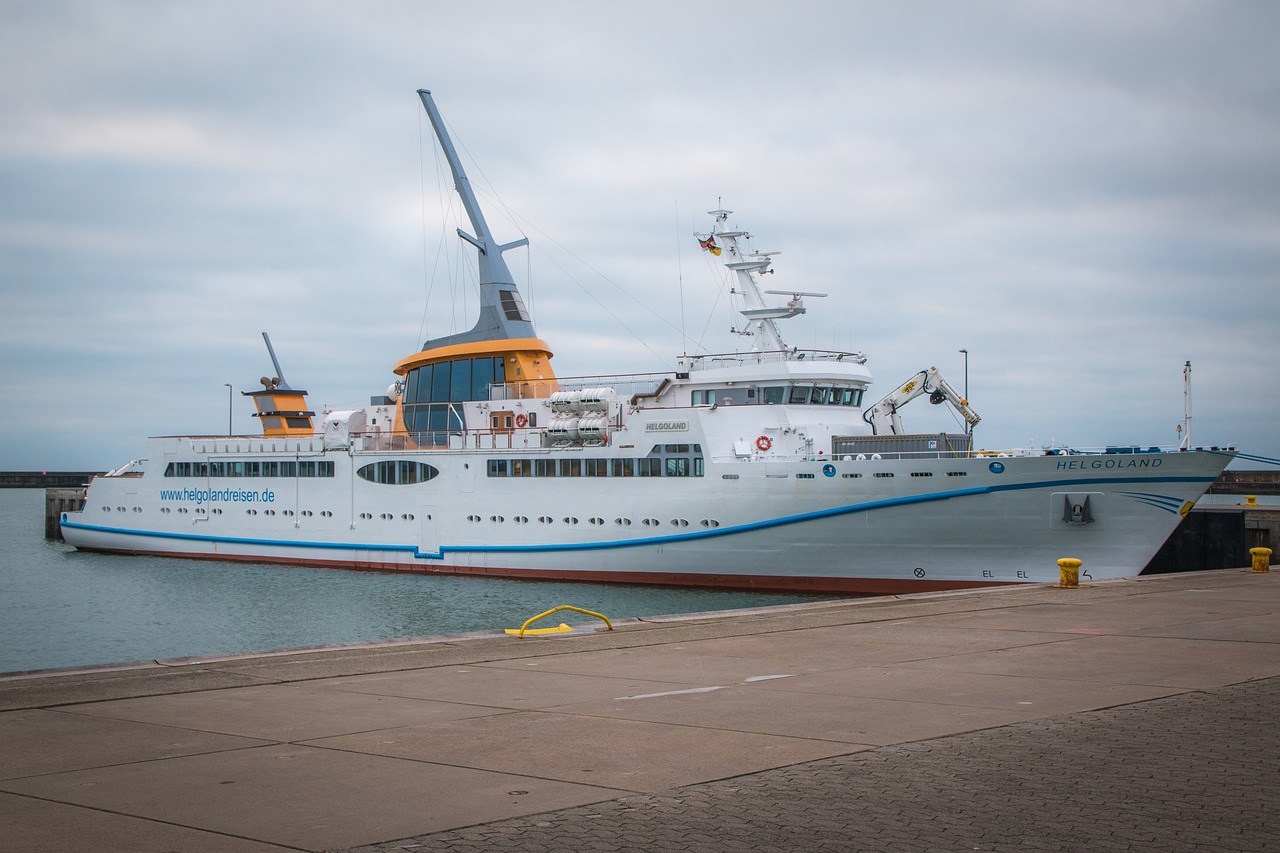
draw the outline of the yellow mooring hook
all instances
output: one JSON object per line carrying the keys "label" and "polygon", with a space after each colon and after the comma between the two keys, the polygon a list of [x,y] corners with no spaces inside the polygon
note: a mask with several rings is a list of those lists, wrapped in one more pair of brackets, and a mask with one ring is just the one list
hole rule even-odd
{"label": "yellow mooring hook", "polygon": [[604,621],[608,630],[612,630],[612,625],[609,619],[601,614],[573,606],[563,605],[554,608],[529,619],[518,629],[505,629],[505,633],[523,638],[526,633],[537,634],[562,633],[573,630],[570,626],[563,623],[557,628],[527,630],[529,625],[547,616],[560,611],[569,610],[598,618]]}

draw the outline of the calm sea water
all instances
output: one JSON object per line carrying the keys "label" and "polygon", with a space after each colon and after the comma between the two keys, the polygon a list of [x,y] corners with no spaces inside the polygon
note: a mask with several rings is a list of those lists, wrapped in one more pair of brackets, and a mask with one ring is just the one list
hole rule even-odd
{"label": "calm sea water", "polygon": [[[375,573],[84,553],[43,539],[43,489],[0,489],[0,672],[7,672],[391,639],[518,627],[528,618],[560,604],[579,606],[615,619],[743,608],[818,600],[821,596],[669,589],[628,586]],[[601,623],[567,611],[538,625]]]}

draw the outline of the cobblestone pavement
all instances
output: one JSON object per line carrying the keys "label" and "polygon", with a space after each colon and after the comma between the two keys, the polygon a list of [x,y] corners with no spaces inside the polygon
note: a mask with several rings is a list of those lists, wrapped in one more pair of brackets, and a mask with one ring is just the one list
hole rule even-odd
{"label": "cobblestone pavement", "polygon": [[1280,849],[1280,720],[1280,679],[1268,679],[1108,709],[889,747],[663,792],[360,848],[357,853],[520,851],[867,851],[1263,851]]}

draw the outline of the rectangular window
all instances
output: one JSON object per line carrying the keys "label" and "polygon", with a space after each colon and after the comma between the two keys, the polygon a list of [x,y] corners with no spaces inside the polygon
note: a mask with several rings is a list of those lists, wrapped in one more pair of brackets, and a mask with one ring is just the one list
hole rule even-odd
{"label": "rectangular window", "polygon": [[701,457],[695,457],[693,460],[693,476],[698,477],[704,476],[704,459]]}
{"label": "rectangular window", "polygon": [[227,462],[227,477],[244,477],[244,462],[240,461]]}
{"label": "rectangular window", "polygon": [[828,399],[830,389],[823,387],[814,387],[812,390],[812,395],[810,400],[811,404],[816,405],[826,404]]}
{"label": "rectangular window", "polygon": [[764,403],[772,405],[781,404],[784,402],[784,397],[785,387],[768,387],[764,389]]}
{"label": "rectangular window", "polygon": [[490,357],[472,359],[470,400],[489,400],[489,386],[494,380],[494,360]]}
{"label": "rectangular window", "polygon": [[193,476],[202,477],[209,477],[209,463],[205,462],[196,462],[192,464],[192,472]]}
{"label": "rectangular window", "polygon": [[507,460],[503,459],[492,459],[488,461],[488,476],[493,477],[503,477],[507,476]]}
{"label": "rectangular window", "polygon": [[641,477],[656,477],[661,476],[662,466],[662,461],[660,458],[650,457],[636,460],[637,464],[638,474]]}
{"label": "rectangular window", "polygon": [[456,402],[468,400],[471,391],[472,363],[471,359],[460,359],[451,363],[450,401]]}
{"label": "rectangular window", "polygon": [[511,476],[516,477],[528,477],[533,475],[533,471],[532,460],[526,459],[515,459],[511,461]]}
{"label": "rectangular window", "polygon": [[426,387],[429,389],[430,375],[430,365],[422,368],[417,368],[409,371],[406,377],[404,389],[402,396],[405,403],[415,403],[422,402],[418,399],[419,387],[419,383],[423,377],[423,371],[429,371],[426,375],[427,383]]}
{"label": "rectangular window", "polygon": [[244,476],[249,477],[257,477],[261,476],[261,463],[256,461],[248,461],[244,463]]}
{"label": "rectangular window", "polygon": [[298,477],[303,478],[315,478],[317,467],[315,461],[301,461],[297,463],[298,467]]}
{"label": "rectangular window", "polygon": [[448,402],[451,382],[451,365],[448,361],[435,364],[433,373],[429,399],[435,403]]}
{"label": "rectangular window", "polygon": [[810,386],[793,386],[790,391],[789,404],[806,404],[809,402]]}
{"label": "rectangular window", "polygon": [[225,462],[209,462],[208,476],[213,477],[225,477]]}
{"label": "rectangular window", "polygon": [[620,477],[631,477],[635,476],[635,460],[628,458],[620,459],[616,458],[611,460],[611,476]]}
{"label": "rectangular window", "polygon": [[331,461],[322,461],[317,464],[317,476],[324,477],[335,477],[335,472],[334,463]]}
{"label": "rectangular window", "polygon": [[561,459],[559,462],[559,476],[564,477],[576,477],[581,476],[581,459]]}
{"label": "rectangular window", "polygon": [[557,460],[553,459],[536,459],[534,462],[534,475],[540,477],[554,477],[557,473]]}
{"label": "rectangular window", "polygon": [[282,461],[280,464],[280,477],[292,478],[296,476],[297,463],[293,461]]}
{"label": "rectangular window", "polygon": [[665,460],[666,464],[666,471],[665,476],[672,477],[685,477],[689,476],[689,459],[681,457],[670,457]]}
{"label": "rectangular window", "polygon": [[589,458],[584,461],[584,475],[590,477],[602,477],[607,476],[607,460],[600,458]]}

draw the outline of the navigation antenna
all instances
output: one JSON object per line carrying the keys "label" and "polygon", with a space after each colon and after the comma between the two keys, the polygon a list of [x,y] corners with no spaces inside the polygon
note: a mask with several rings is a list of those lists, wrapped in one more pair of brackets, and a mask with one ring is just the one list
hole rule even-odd
{"label": "navigation antenna", "polygon": [[1191,394],[1191,364],[1189,360],[1184,364],[1184,415],[1183,422],[1179,426],[1179,430],[1182,434],[1179,450],[1191,450],[1192,401]]}

